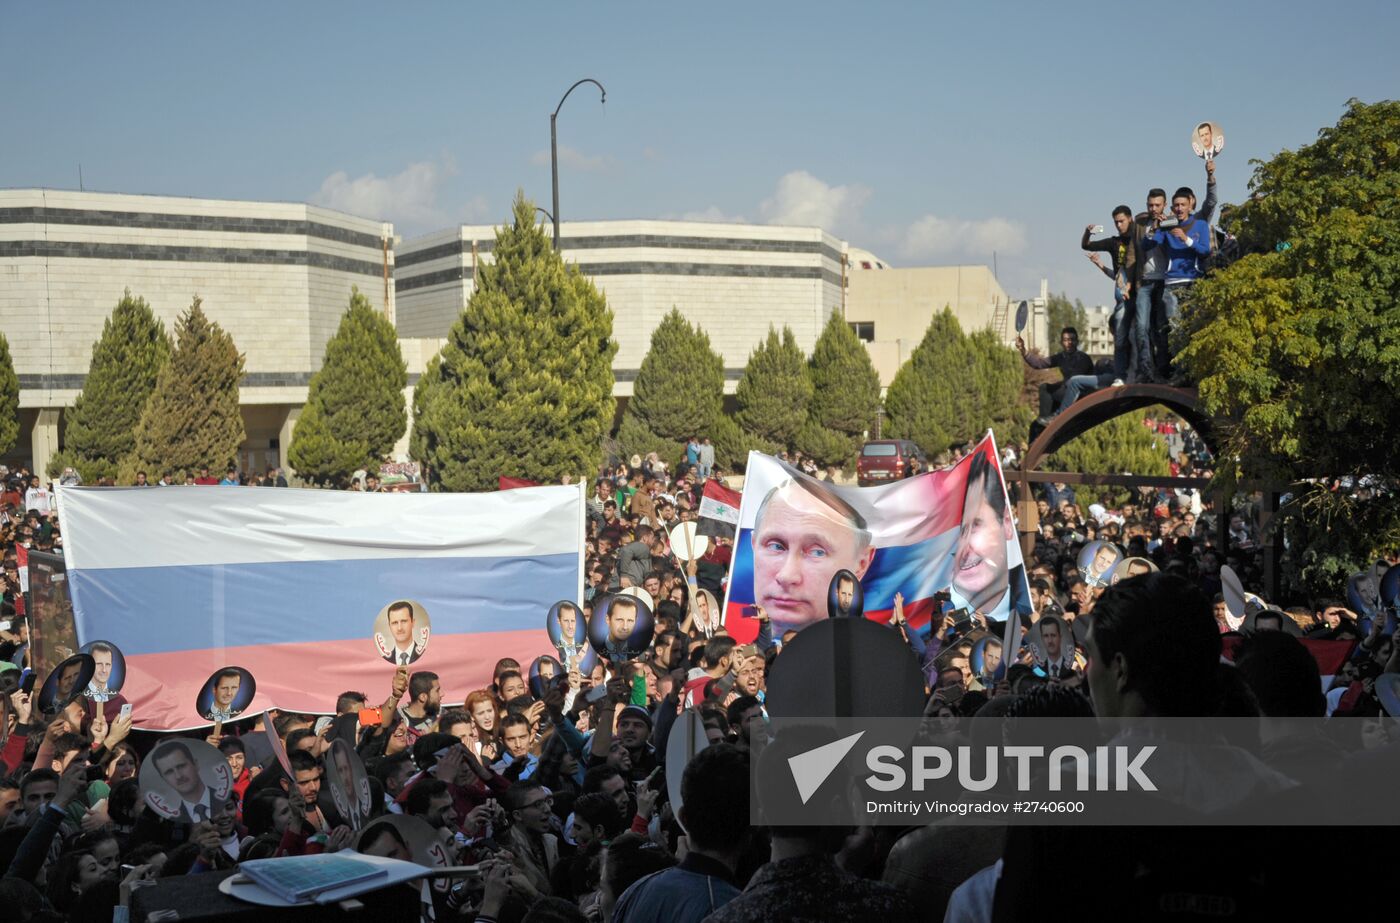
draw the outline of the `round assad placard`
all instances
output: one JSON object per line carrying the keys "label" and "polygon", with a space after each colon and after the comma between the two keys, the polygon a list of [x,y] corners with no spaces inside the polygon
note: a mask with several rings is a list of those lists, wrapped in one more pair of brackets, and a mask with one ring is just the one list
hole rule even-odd
{"label": "round assad placard", "polygon": [[1141,557],[1124,558],[1114,567],[1110,581],[1110,585],[1116,584],[1122,580],[1132,577],[1158,572],[1158,566],[1149,559]]}
{"label": "round assad placard", "polygon": [[528,683],[531,694],[537,701],[543,699],[550,683],[565,675],[565,669],[559,660],[547,655],[542,655],[533,661],[528,672]]}
{"label": "round assad placard", "polygon": [[1113,575],[1114,570],[1122,556],[1120,550],[1112,543],[1100,539],[1087,544],[1081,551],[1078,558],[1078,568],[1081,575],[1091,587],[1103,587],[1108,586]]}
{"label": "round assad placard", "polygon": [[1024,331],[1028,321],[1029,315],[1029,302],[1023,299],[1019,304],[1016,315],[1015,322],[1015,328],[1018,334]]}
{"label": "round assad placard", "polygon": [[426,651],[431,633],[430,616],[422,604],[413,600],[401,599],[390,602],[379,611],[374,621],[373,640],[376,652],[385,662],[396,665],[409,665],[418,661]]}
{"label": "round assad placard", "polygon": [[[451,866],[452,862],[435,830],[421,817],[389,813],[379,816],[362,829],[356,842],[356,851],[365,854],[397,859],[415,863],[426,868],[437,869]],[[452,881],[446,877],[432,880],[433,891],[445,892],[451,888]]]}
{"label": "round assad placard", "polygon": [[87,653],[77,653],[63,660],[48,676],[41,687],[38,699],[38,706],[41,713],[50,714],[61,710],[82,694],[91,682],[95,672],[94,658]]}
{"label": "round assad placard", "polygon": [[999,678],[999,673],[1004,672],[1003,655],[1003,640],[994,636],[988,636],[982,638],[975,643],[969,656],[969,666],[977,677],[992,679]]}
{"label": "round assad placard", "polygon": [[219,750],[204,741],[182,738],[169,738],[159,743],[145,758],[139,772],[139,786],[147,806],[162,818],[188,824],[200,823],[212,819],[215,804],[227,798],[233,783],[231,770],[225,757]]}
{"label": "round assad placard", "polygon": [[1057,670],[1072,667],[1075,640],[1072,628],[1062,619],[1047,616],[1040,619],[1027,633],[1026,642],[1030,647],[1037,665],[1048,670]]}
{"label": "round assad placard", "polygon": [[212,722],[227,722],[235,719],[250,707],[256,692],[256,681],[249,670],[236,666],[227,666],[214,672],[200,689],[196,699],[196,711],[204,720]]}
{"label": "round assad placard", "polygon": [[587,640],[587,623],[581,608],[574,601],[562,600],[549,607],[546,619],[546,630],[552,645],[558,653],[560,662],[568,662],[581,656]]}
{"label": "round assad placard", "polygon": [[1378,583],[1370,572],[1361,572],[1351,576],[1347,583],[1347,600],[1351,609],[1361,616],[1369,618],[1374,616],[1377,610],[1379,592]]}
{"label": "round assad placard", "polygon": [[843,569],[836,572],[831,581],[828,594],[828,613],[830,618],[863,617],[863,589],[859,581],[850,570]]}
{"label": "round assad placard", "polygon": [[123,654],[117,646],[110,641],[98,640],[84,645],[78,650],[93,657],[95,668],[93,677],[84,690],[84,695],[96,701],[104,701],[120,692],[125,680],[126,668]]}
{"label": "round assad placard", "polygon": [[338,738],[332,741],[323,759],[326,783],[338,812],[348,822],[352,829],[358,831],[369,817],[371,806],[371,792],[366,771],[358,753],[343,739]]}
{"label": "round assad placard", "polygon": [[1223,131],[1217,123],[1209,121],[1199,122],[1193,129],[1191,137],[1191,147],[1196,156],[1205,159],[1210,160],[1223,151],[1225,144],[1225,138]]}
{"label": "round assad placard", "polygon": [[600,657],[612,663],[621,663],[636,659],[651,646],[653,639],[653,615],[649,604],[636,596],[625,592],[595,601],[594,611],[589,626],[589,646]]}

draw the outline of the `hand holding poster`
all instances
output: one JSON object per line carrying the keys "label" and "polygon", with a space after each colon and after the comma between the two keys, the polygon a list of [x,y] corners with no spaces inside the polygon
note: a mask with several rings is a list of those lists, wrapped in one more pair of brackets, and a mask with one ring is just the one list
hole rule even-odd
{"label": "hand holding poster", "polygon": [[772,621],[775,634],[803,628],[828,616],[828,592],[838,571],[847,570],[859,581],[866,617],[885,622],[893,612],[895,595],[902,593],[904,616],[916,628],[926,625],[936,606],[935,594],[946,590],[954,605],[1002,623],[1013,613],[1030,614],[1029,590],[993,439],[988,435],[968,457],[951,468],[869,488],[839,486],[813,479],[771,457],[752,452],[749,458],[726,602],[726,628],[741,644],[754,639],[759,628],[755,620],[741,617],[746,606],[761,606]]}

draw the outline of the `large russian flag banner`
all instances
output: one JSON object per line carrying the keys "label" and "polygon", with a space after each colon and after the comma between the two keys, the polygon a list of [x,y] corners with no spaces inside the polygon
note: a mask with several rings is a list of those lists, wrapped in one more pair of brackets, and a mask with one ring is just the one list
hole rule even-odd
{"label": "large russian flag banner", "polygon": [[828,617],[832,577],[846,569],[859,579],[866,617],[886,621],[892,615],[896,594],[901,595],[905,615],[913,626],[923,627],[933,612],[936,592],[947,592],[953,605],[1011,625],[1010,613],[1030,614],[1029,587],[994,440],[990,432],[966,458],[949,468],[882,485],[861,488],[816,481],[772,457],[753,452],[749,456],[725,607],[727,630],[740,641],[752,640],[758,631],[752,608],[761,605],[772,620],[776,633]]}
{"label": "large russian flag banner", "polygon": [[[389,604],[404,599],[418,604],[432,627],[425,647],[414,653],[411,669],[438,673],[446,702],[461,702],[469,691],[489,685],[494,662],[503,655],[528,660],[550,650],[544,624],[547,608],[560,599],[582,598],[585,497],[581,485],[536,487],[487,494],[363,493],[288,489],[212,487],[122,488],[60,488],[60,523],[79,644],[101,639],[116,643],[126,658],[127,678],[121,694],[133,703],[138,727],[155,730],[183,730],[207,725],[195,711],[196,694],[214,671],[231,665],[251,671],[258,691],[246,714],[269,707],[329,713],[339,692],[362,690],[373,704],[387,697],[395,667],[374,640],[376,619]],[[414,621],[414,640],[425,625]]]}

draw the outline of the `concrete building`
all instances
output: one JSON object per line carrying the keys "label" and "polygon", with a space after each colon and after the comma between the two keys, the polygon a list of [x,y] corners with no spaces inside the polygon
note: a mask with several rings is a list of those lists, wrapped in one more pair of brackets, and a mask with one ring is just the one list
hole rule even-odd
{"label": "concrete building", "polygon": [[[654,328],[673,306],[705,329],[726,367],[726,389],[731,393],[754,346],[766,335],[769,325],[791,327],[801,347],[809,352],[830,314],[841,309],[844,242],[816,228],[692,222],[630,220],[562,223],[560,249],[565,260],[577,263],[604,293],[614,314],[616,396],[628,397]],[[496,229],[489,226],[463,226],[403,242],[396,252],[397,325],[401,337],[444,338],[473,291],[475,267],[491,258]]]}
{"label": "concrete building", "polygon": [[[922,340],[933,315],[949,306],[966,333],[991,326],[1008,345],[1014,343],[1016,310],[1021,299],[1007,296],[989,266],[966,266],[893,268],[871,253],[851,249],[845,317],[865,343],[884,387],[889,385],[895,374]],[[1027,299],[1029,321],[1023,336],[1029,346],[1046,349],[1046,293],[1044,283],[1039,297]]]}
{"label": "concrete building", "polygon": [[286,464],[286,449],[312,373],[321,366],[326,341],[335,330],[355,285],[393,319],[393,226],[304,204],[235,201],[29,189],[0,190],[0,326],[9,340],[20,382],[21,441],[8,460],[30,462],[41,471],[62,440],[62,409],[71,405],[84,383],[93,345],[125,288],[146,299],[169,330],[198,294],[207,313],[230,333],[247,360],[241,395],[247,437],[238,459],[247,470]]}
{"label": "concrete building", "polygon": [[1086,308],[1087,323],[1085,331],[1081,331],[1081,347],[1083,351],[1096,358],[1111,358],[1113,354],[1113,339],[1110,325],[1113,309],[1112,305],[1100,305]]}

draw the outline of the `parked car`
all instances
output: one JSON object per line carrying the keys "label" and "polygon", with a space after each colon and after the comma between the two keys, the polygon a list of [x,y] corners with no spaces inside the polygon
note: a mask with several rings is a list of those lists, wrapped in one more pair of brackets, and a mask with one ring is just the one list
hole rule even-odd
{"label": "parked car", "polygon": [[924,470],[926,459],[922,450],[913,442],[906,440],[876,440],[864,443],[857,461],[857,477],[859,486],[868,486],[909,477]]}

